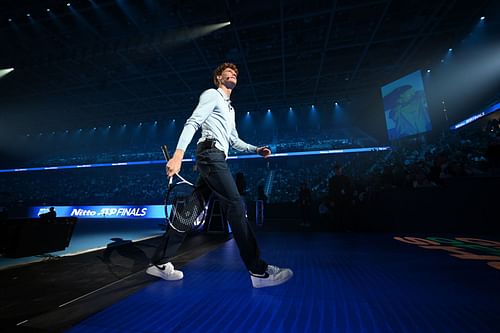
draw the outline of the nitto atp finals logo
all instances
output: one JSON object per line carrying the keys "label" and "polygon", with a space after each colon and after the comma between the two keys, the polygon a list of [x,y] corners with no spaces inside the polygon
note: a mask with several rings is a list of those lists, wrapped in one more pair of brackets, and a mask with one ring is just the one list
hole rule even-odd
{"label": "nitto atp finals logo", "polygon": [[[115,218],[119,218],[123,219],[130,218],[152,218],[156,219],[161,218],[165,218],[165,209],[163,205],[146,205],[144,206],[54,206],[57,216],[76,217],[84,219]],[[48,211],[48,206],[39,206],[37,207],[32,207],[30,211],[30,217],[37,217],[42,213]]]}

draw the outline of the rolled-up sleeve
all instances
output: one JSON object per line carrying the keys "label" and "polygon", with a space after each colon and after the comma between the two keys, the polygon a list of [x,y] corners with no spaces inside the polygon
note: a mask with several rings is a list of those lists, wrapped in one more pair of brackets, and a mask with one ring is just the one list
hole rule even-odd
{"label": "rolled-up sleeve", "polygon": [[185,152],[193,137],[196,132],[210,115],[213,111],[216,104],[217,96],[217,91],[213,89],[209,89],[204,92],[200,95],[199,102],[191,116],[187,119],[177,145],[177,149],[184,150]]}

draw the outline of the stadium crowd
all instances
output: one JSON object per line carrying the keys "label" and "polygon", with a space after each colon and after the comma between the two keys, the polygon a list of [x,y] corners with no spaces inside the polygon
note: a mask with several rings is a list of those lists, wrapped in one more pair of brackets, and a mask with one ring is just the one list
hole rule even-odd
{"label": "stadium crowd", "polygon": [[[394,144],[390,151],[349,154],[338,154],[289,157],[277,157],[266,159],[244,159],[230,160],[229,164],[234,174],[241,173],[245,179],[246,187],[244,194],[249,202],[257,199],[259,186],[263,188],[270,204],[298,202],[301,186],[310,189],[312,205],[315,209],[323,204],[328,206],[328,198],[332,196],[331,181],[335,173],[335,166],[341,166],[349,184],[345,193],[354,204],[368,200],[376,192],[397,188],[411,188],[444,186],[448,178],[498,176],[500,168],[499,156],[500,132],[498,119],[492,119],[480,129],[449,132],[434,139],[412,138]],[[0,173],[0,206],[115,204],[162,204],[167,182],[163,163],[143,165],[88,168],[8,173]],[[182,170],[183,177],[196,180],[196,171],[192,162],[186,162]],[[140,160],[162,160],[161,153],[133,153]],[[124,153],[124,160],[131,157]]]}

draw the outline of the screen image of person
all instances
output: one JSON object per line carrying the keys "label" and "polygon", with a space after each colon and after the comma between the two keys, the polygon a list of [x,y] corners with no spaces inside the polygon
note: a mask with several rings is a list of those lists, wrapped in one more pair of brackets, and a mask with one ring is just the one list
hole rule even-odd
{"label": "screen image of person", "polygon": [[391,83],[383,87],[382,90],[385,116],[389,140],[392,140],[429,131],[432,129],[431,122],[428,111],[427,101],[420,72],[421,71],[417,71]]}

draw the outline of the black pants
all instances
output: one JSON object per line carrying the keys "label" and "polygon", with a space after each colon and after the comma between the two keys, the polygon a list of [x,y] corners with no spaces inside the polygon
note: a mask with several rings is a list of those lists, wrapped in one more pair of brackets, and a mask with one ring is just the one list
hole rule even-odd
{"label": "black pants", "polygon": [[[254,231],[249,224],[246,215],[245,204],[238,191],[236,184],[225,159],[224,153],[216,148],[203,143],[198,145],[197,154],[197,167],[200,173],[200,176],[197,183],[197,190],[201,191],[205,199],[209,198],[211,194],[215,195],[220,202],[232,230],[233,236],[239,249],[241,257],[247,269],[253,273],[260,274],[264,273],[267,268],[267,263],[262,260]],[[169,261],[169,258],[173,257],[177,251],[185,237],[185,233],[179,233],[170,227],[163,237],[155,253],[152,258],[152,263],[157,264],[163,264]]]}

